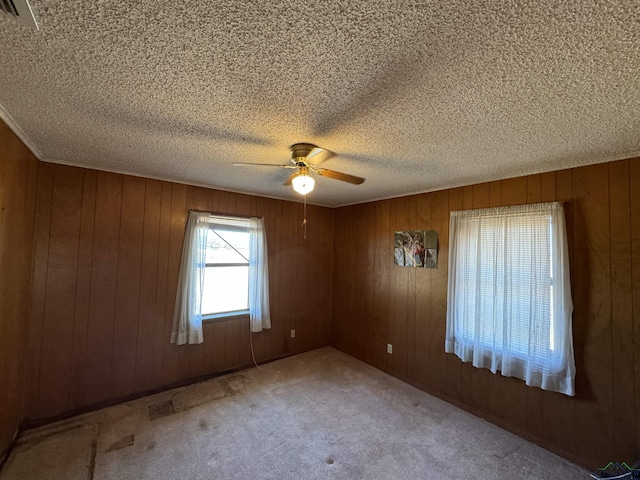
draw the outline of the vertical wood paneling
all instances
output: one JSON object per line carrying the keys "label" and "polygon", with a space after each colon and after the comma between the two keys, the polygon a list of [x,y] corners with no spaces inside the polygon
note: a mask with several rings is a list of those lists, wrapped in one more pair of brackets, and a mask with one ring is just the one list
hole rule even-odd
{"label": "vertical wood paneling", "polygon": [[[365,295],[366,281],[365,271],[366,251],[364,247],[364,243],[358,240],[354,241],[350,239],[348,243],[349,257],[354,256],[359,257],[360,261],[354,263],[354,269],[351,273],[351,285],[353,290],[351,295],[358,296]],[[349,322],[350,328],[350,334],[354,341],[354,350],[359,358],[364,358],[366,349],[365,344],[368,334],[367,318],[363,318],[359,328],[354,322]],[[366,234],[366,217],[363,205],[357,205],[352,208],[354,217],[352,225],[359,234],[364,238]],[[366,310],[366,305],[364,310],[357,313],[358,316],[363,317]],[[352,314],[356,315],[356,312],[352,310]]]}
{"label": "vertical wood paneling", "polygon": [[635,377],[633,382],[635,389],[635,412],[636,426],[635,430],[636,438],[636,452],[640,451],[640,352],[640,268],[633,268],[633,265],[640,265],[640,162],[636,159],[630,161],[629,169],[630,173],[630,213],[631,225],[632,279],[632,289],[633,323],[634,367]]}
{"label": "vertical wood paneling", "polygon": [[138,321],[134,388],[136,392],[142,392],[150,390],[153,384],[153,357],[155,337],[154,332],[155,316],[157,304],[156,294],[158,271],[159,237],[161,213],[161,181],[146,179],[145,187],[144,217],[142,221],[143,232],[139,305],[138,312]]}
{"label": "vertical wood paneling", "polygon": [[[304,313],[303,311],[306,303],[306,297],[308,290],[303,282],[306,277],[306,258],[307,256],[305,252],[309,240],[309,229],[307,229],[307,239],[304,238],[304,228],[302,225],[304,217],[304,206],[300,205],[298,209],[293,206],[293,217],[297,213],[300,219],[292,237],[292,259],[294,263],[291,290],[297,293],[292,297],[292,309],[289,318],[289,322],[286,327],[285,331],[290,333],[286,336],[287,350],[293,353],[297,351],[300,340],[304,338],[304,333],[300,327]],[[299,337],[297,332],[295,338],[291,338],[290,331],[295,328],[302,337]]]}
{"label": "vertical wood paneling", "polygon": [[[413,269],[394,265],[391,272],[392,290],[392,300],[390,304],[390,319],[389,334],[390,342],[393,346],[393,353],[391,357],[391,369],[403,377],[407,377],[408,355],[408,333],[409,314],[415,313],[415,308],[410,307],[416,297],[412,297],[410,291],[415,289]],[[392,239],[395,231],[411,230],[410,209],[410,197],[402,197],[391,200],[391,217],[396,221],[390,225],[391,230],[388,234]],[[354,292],[353,298],[357,298],[358,292]]]}
{"label": "vertical wood paneling", "polygon": [[236,365],[240,365],[240,349],[241,327],[241,323],[237,321],[226,321],[225,338],[225,369],[229,369]]}
{"label": "vertical wood paneling", "polygon": [[[165,301],[165,339],[170,338],[173,325],[173,314],[175,306],[180,265],[187,214],[186,201],[187,185],[177,184],[171,184],[171,210],[168,252],[167,281],[168,286]],[[180,347],[165,341],[164,345],[162,375],[164,385],[171,385],[179,380],[178,368],[178,351]]]}
{"label": "vertical wood paneling", "polygon": [[73,379],[72,386],[69,391],[69,408],[75,408],[86,403],[87,387],[86,367],[87,359],[87,337],[88,333],[93,249],[97,183],[97,171],[85,170],[83,174],[83,184],[78,259],[78,264],[75,299],[73,342],[71,375]]}
{"label": "vertical wood paneling", "polygon": [[429,374],[431,378],[429,382],[442,393],[446,394],[448,355],[444,352],[445,333],[446,329],[447,291],[449,214],[449,191],[441,191],[432,193],[432,226],[439,234],[438,259],[438,268],[431,272],[431,334],[429,351],[430,355],[430,369]]}
{"label": "vertical wood paneling", "polygon": [[362,213],[363,217],[363,226],[361,233],[364,240],[361,244],[361,248],[360,253],[364,266],[361,270],[361,276],[362,286],[361,290],[364,297],[364,309],[361,313],[362,321],[362,358],[369,363],[373,363],[376,353],[375,351],[376,345],[374,325],[375,323],[375,312],[373,306],[375,290],[375,269],[371,267],[375,264],[375,213],[374,209],[368,208],[364,208]]}
{"label": "vertical wood paneling", "polygon": [[[281,271],[290,271],[294,267],[293,258],[288,253],[283,253],[287,248],[291,239],[290,236],[295,234],[295,226],[300,217],[289,216],[289,212],[294,214],[295,210],[287,210],[293,206],[281,201],[274,201],[269,204],[270,228],[273,233],[273,244],[279,246],[269,253],[275,264],[274,270],[270,268],[270,277],[275,279],[276,293],[273,302],[278,314],[272,316],[272,328],[253,336],[259,343],[261,354],[260,358],[276,355],[287,350],[289,335],[285,332],[289,321],[287,307],[291,305],[290,301],[295,293],[290,290],[289,278],[285,279],[280,277],[276,272]],[[278,321],[273,321],[275,317]]]}
{"label": "vertical wood paneling", "polygon": [[[321,279],[327,279],[331,280],[333,269],[334,222],[334,214],[333,210],[323,210],[321,245],[319,256],[316,260],[320,266],[320,276],[313,281],[317,282]],[[319,345],[328,345],[331,340],[332,289],[330,290],[324,289],[318,293],[319,297],[319,311],[326,312],[322,314],[329,317],[320,320],[322,336],[319,340]],[[328,313],[326,309],[327,305],[329,308]],[[326,257],[329,252],[329,258]]]}
{"label": "vertical wood paneling", "polygon": [[[222,371],[226,368],[224,362],[224,348],[225,342],[226,322],[214,322],[211,327],[213,331],[213,360],[212,358],[213,371]],[[253,340],[255,347],[255,336]]]}
{"label": "vertical wood paneling", "polygon": [[634,373],[633,316],[631,232],[631,226],[629,177],[630,173],[628,160],[609,163],[609,195],[611,262],[611,315],[612,321],[613,419],[614,439],[613,448],[617,455],[629,462],[633,462],[636,454],[634,433],[638,428],[634,402],[635,390],[633,382]]}
{"label": "vertical wood paneling", "polygon": [[549,202],[556,201],[556,191],[555,176],[555,172],[548,172],[541,175],[541,202]]}
{"label": "vertical wood paneling", "polygon": [[48,359],[40,365],[40,377],[43,390],[49,393],[45,396],[41,395],[38,400],[38,411],[42,416],[47,416],[54,412],[67,409],[69,393],[72,383],[71,372],[73,345],[73,316],[72,312],[74,307],[82,200],[82,171],[56,164],[54,171],[54,178],[52,208],[57,214],[51,217],[49,240],[49,250],[43,332],[42,357]]}
{"label": "vertical wood paneling", "polygon": [[[271,352],[271,343],[273,343],[274,351],[282,351],[284,347],[284,339],[283,335],[284,329],[283,320],[286,316],[287,312],[282,310],[286,303],[287,297],[293,293],[287,290],[287,279],[281,276],[274,275],[278,271],[287,271],[288,256],[279,249],[275,250],[270,249],[273,260],[270,265],[270,287],[272,300],[273,317],[282,319],[272,326],[274,341],[270,342],[269,353]],[[285,213],[285,202],[277,202],[274,207],[275,234],[274,243],[281,246],[285,245],[291,232],[289,227],[290,223]],[[260,341],[262,346],[264,343],[264,335],[253,335],[255,341]],[[259,351],[260,355],[264,355],[264,346]]]}
{"label": "vertical wood paneling", "polygon": [[572,170],[574,199],[574,286],[574,338],[577,344],[576,353],[577,370],[583,373],[576,376],[576,431],[577,450],[593,458],[614,458],[613,411],[611,293],[611,267],[609,233],[609,210],[607,201],[609,197],[608,168],[606,164],[601,164]]}
{"label": "vertical wood paneling", "polygon": [[[313,292],[315,285],[315,279],[319,278],[319,272],[320,266],[315,259],[319,257],[322,235],[321,226],[322,224],[320,208],[312,207],[310,210],[310,217],[313,227],[310,232],[310,241],[306,250],[306,258],[307,268],[305,281],[307,292]],[[316,346],[320,337],[320,318],[312,316],[312,312],[320,308],[318,297],[312,294],[307,294],[305,304],[306,305],[305,318],[313,318],[313,322],[303,322],[305,337],[303,344],[307,344]]]}
{"label": "vertical wood paneling", "polygon": [[[378,314],[375,318],[376,345],[375,350],[381,366],[389,368],[389,355],[385,352],[389,337],[389,330],[386,312],[389,308],[390,298],[390,277],[389,272],[392,265],[393,237],[389,235],[390,228],[390,200],[385,200],[376,204],[376,267],[376,297],[375,304]],[[344,265],[339,269],[337,262],[334,266],[334,270],[345,271]]]}
{"label": "vertical wood paneling", "polygon": [[[332,317],[332,343],[338,347],[346,351],[350,350],[349,342],[351,337],[346,330],[346,325],[349,319],[351,302],[348,302],[349,293],[348,291],[349,285],[347,278],[349,272],[343,268],[335,268],[333,271],[333,293],[334,297],[333,304],[339,307],[339,312],[334,311]],[[334,232],[335,240],[333,247],[334,253],[334,263],[337,265],[350,264],[345,246],[346,234],[350,219],[349,215],[352,209],[343,209],[335,218]],[[384,316],[386,322],[387,315]]]}
{"label": "vertical wood paneling", "polygon": [[[90,321],[87,334],[87,351],[92,352],[87,357],[86,368],[87,402],[91,404],[107,400],[110,396],[109,390],[112,367],[117,273],[121,207],[122,186],[123,176],[99,171],[97,183],[94,236],[89,315]],[[47,362],[48,358],[42,357],[41,362]],[[41,394],[45,399],[49,393]],[[52,212],[53,217],[58,212]]]}
{"label": "vertical wood paneling", "polygon": [[[416,279],[415,320],[413,350],[412,360],[415,365],[414,375],[411,377],[417,382],[422,382],[429,386],[428,382],[429,378],[428,374],[431,343],[430,342],[431,320],[431,281],[432,269],[423,268],[416,272]],[[415,228],[419,230],[432,230],[432,213],[431,194],[423,194],[416,197],[416,203],[417,215]],[[372,208],[368,210],[375,211]]]}
{"label": "vertical wood paneling", "polygon": [[[298,291],[293,283],[293,269],[295,269],[295,259],[292,249],[293,236],[302,232],[296,228],[300,219],[300,211],[295,204],[280,201],[270,207],[270,212],[275,212],[276,219],[282,219],[281,229],[276,225],[278,232],[275,244],[274,253],[276,259],[276,270],[269,273],[276,279],[276,294],[275,301],[279,314],[272,318],[272,328],[253,335],[254,341],[258,348],[256,352],[259,358],[271,357],[287,353],[290,343],[290,332],[291,312],[289,311]],[[281,277],[276,273],[280,271],[290,272],[286,277]]]}
{"label": "vertical wood paneling", "polygon": [[541,175],[537,174],[538,175],[530,175],[526,177],[527,191],[527,198],[526,203],[530,204],[537,203],[541,202]]}
{"label": "vertical wood paneling", "polygon": [[51,221],[53,190],[54,164],[42,163],[39,166],[37,199],[35,216],[34,249],[34,262],[31,292],[31,304],[27,359],[27,383],[26,387],[27,415],[34,417],[38,416],[38,402],[40,386],[40,363],[43,338],[43,329],[45,314],[45,302],[47,286],[47,275],[49,248],[49,236]]}
{"label": "vertical wood paneling", "polygon": [[118,261],[116,285],[116,302],[115,306],[113,364],[112,368],[110,396],[118,398],[135,391],[136,350],[137,344],[141,271],[143,238],[145,190],[145,181],[142,177],[123,177],[119,243],[118,248]]}
{"label": "vertical wood paneling", "polygon": [[[25,412],[24,398],[25,394],[25,362],[27,351],[39,345],[42,336],[38,335],[35,345],[27,344],[27,328],[36,317],[29,315],[29,295],[34,237],[34,220],[36,203],[45,204],[50,200],[50,189],[45,190],[44,197],[37,200],[38,172],[38,161],[10,129],[0,120],[0,353],[0,458],[2,457],[17,430]],[[27,378],[31,385],[36,368],[30,367]],[[33,277],[34,287],[41,289],[43,284],[36,285],[37,281]],[[40,323],[36,328],[41,333]]]}
{"label": "vertical wood paneling", "polygon": [[171,184],[167,182],[162,182],[161,187],[159,239],[157,267],[156,306],[154,322],[154,332],[152,370],[152,388],[158,388],[165,384],[163,378],[164,353],[165,347],[170,339],[170,330],[167,334],[166,325],[167,321],[166,304],[166,298],[169,290],[168,281],[170,228],[171,224],[171,201],[172,191]]}
{"label": "vertical wood paneling", "polygon": [[[187,213],[189,209],[210,210],[223,214],[264,216],[270,256],[272,328],[253,335],[258,362],[328,344],[330,331],[333,221],[331,209],[309,206],[309,239],[301,238],[302,204],[294,203],[77,168],[43,163],[38,188],[38,207],[29,355],[30,401],[28,419],[52,417],[74,409],[114,400],[252,363],[248,317],[204,323],[205,344],[177,346],[169,344]],[[289,326],[294,324],[298,334],[293,341],[289,337]]]}

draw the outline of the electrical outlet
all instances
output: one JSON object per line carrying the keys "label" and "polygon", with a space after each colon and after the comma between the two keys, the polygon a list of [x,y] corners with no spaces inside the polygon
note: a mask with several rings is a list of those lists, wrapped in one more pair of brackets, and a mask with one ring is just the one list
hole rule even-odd
{"label": "electrical outlet", "polygon": [[296,330],[294,329],[292,329],[290,333],[291,338],[295,338],[296,336]]}
{"label": "electrical outlet", "polygon": [[387,352],[388,354],[392,354],[393,350],[393,348],[392,344],[387,344]]}

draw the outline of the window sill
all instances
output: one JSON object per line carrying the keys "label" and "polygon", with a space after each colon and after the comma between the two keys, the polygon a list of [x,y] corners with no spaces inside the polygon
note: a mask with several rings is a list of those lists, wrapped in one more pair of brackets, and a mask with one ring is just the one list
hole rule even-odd
{"label": "window sill", "polygon": [[228,312],[209,315],[202,317],[203,323],[212,323],[248,318],[249,316],[249,310],[245,311]]}

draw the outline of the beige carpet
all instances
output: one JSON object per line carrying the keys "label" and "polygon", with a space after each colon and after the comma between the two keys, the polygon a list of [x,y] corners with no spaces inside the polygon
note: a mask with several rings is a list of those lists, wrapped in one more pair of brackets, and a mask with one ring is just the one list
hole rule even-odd
{"label": "beige carpet", "polygon": [[583,480],[589,478],[589,472],[459,409],[410,386],[332,348],[325,348],[268,364],[265,368],[276,369],[281,373],[264,372],[254,368],[235,374],[133,401],[25,433],[0,474],[2,480],[77,479],[81,480],[202,479],[506,479],[542,479]]}

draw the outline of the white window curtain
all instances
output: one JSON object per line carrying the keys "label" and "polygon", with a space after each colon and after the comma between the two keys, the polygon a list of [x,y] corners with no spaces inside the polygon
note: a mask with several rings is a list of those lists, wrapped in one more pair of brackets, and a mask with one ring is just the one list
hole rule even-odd
{"label": "white window curtain", "polygon": [[184,241],[175,307],[171,342],[179,345],[203,343],[202,324],[202,302],[206,264],[207,236],[210,225],[232,225],[249,227],[249,304],[251,331],[256,332],[271,327],[269,306],[268,261],[267,244],[263,219],[254,217],[249,219],[229,217],[214,216],[206,212],[189,211]]}
{"label": "white window curtain", "polygon": [[180,345],[185,344],[198,344],[203,342],[201,308],[206,265],[206,254],[208,230],[211,216],[209,213],[190,211],[185,232],[174,314],[173,328],[170,342]]}
{"label": "white window curtain", "polygon": [[573,396],[575,371],[572,335],[572,305],[564,212],[561,202],[451,212],[448,292],[445,350],[478,367],[525,380],[528,385]]}
{"label": "white window curtain", "polygon": [[249,305],[251,329],[252,332],[258,332],[262,330],[271,328],[269,300],[268,262],[267,243],[263,218],[251,217],[250,222],[249,253]]}

